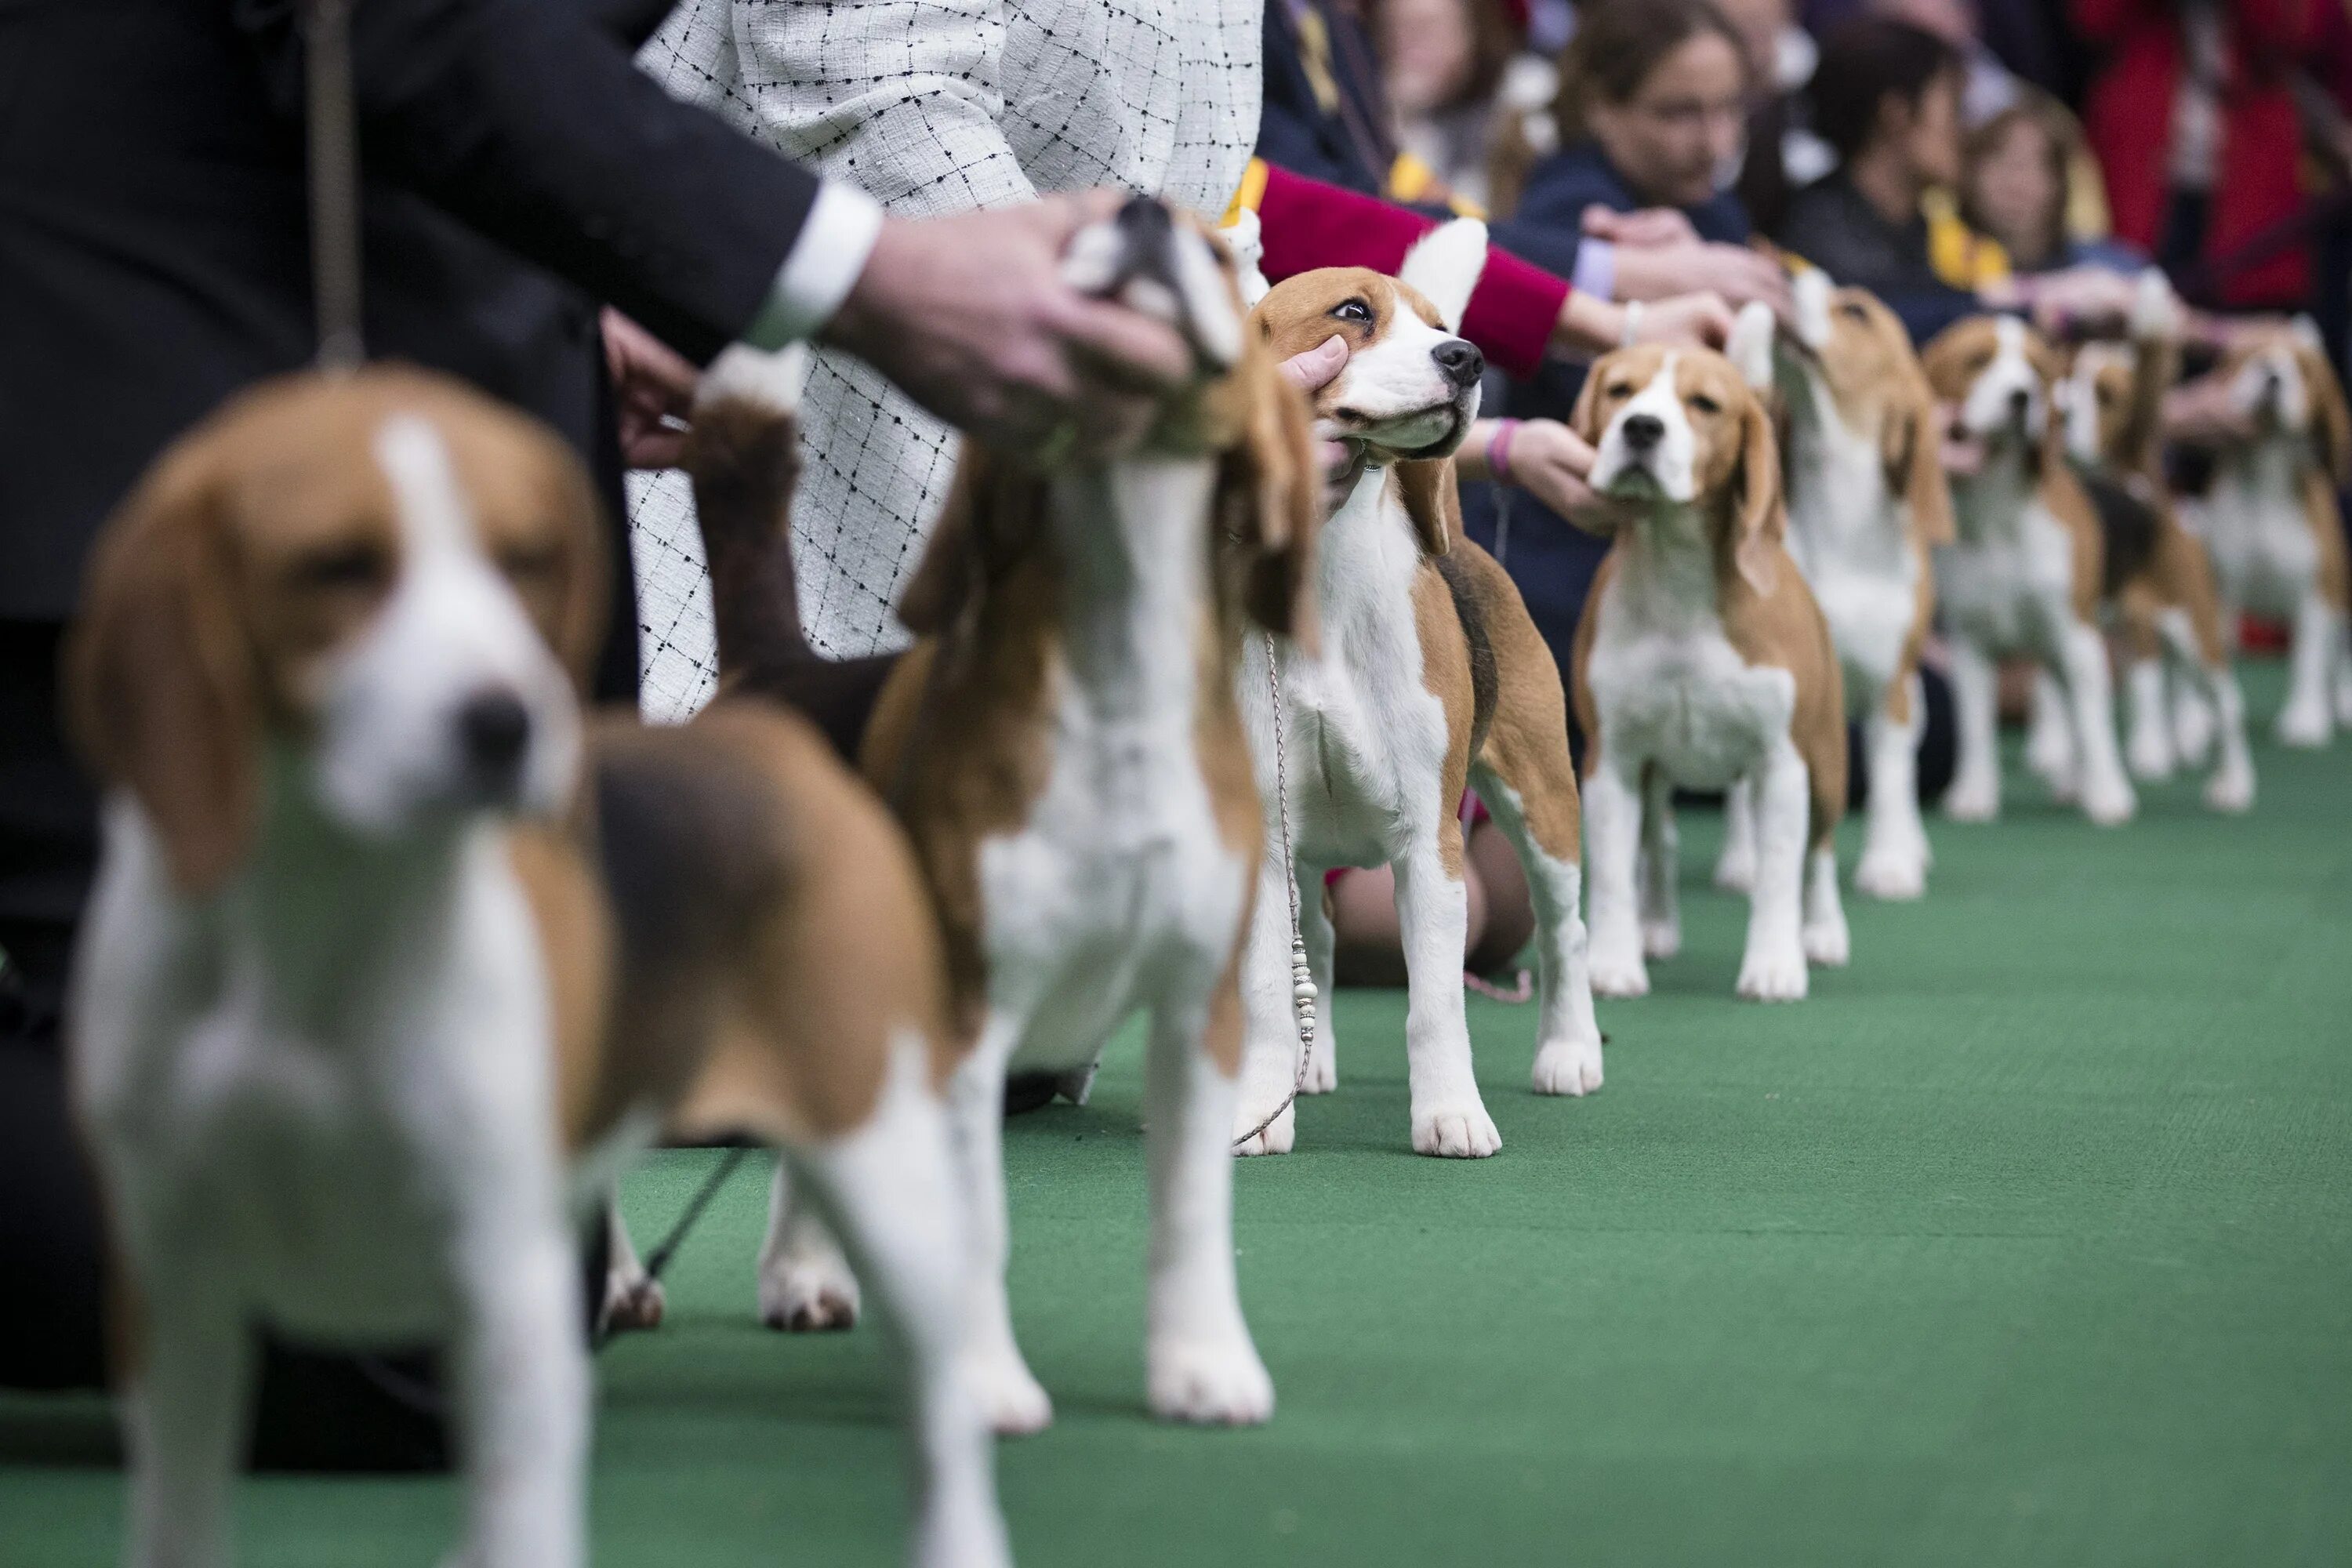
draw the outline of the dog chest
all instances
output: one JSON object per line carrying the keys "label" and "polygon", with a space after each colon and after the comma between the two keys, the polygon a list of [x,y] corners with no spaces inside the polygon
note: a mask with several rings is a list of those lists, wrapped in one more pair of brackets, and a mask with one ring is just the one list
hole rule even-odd
{"label": "dog chest", "polygon": [[1749,773],[1788,731],[1794,708],[1795,682],[1788,669],[1748,665],[1716,622],[1668,628],[1630,626],[1612,592],[1591,652],[1587,677],[1601,724],[1603,754],[1615,754],[1632,765],[1654,761],[1674,781],[1698,787],[1721,787]]}
{"label": "dog chest", "polygon": [[1956,487],[1955,501],[1961,516],[1962,542],[1938,550],[1937,570],[1938,600],[1956,628],[1995,651],[2036,650],[2051,647],[2071,612],[2074,545],[2065,528],[2037,498],[2025,500],[2008,516],[1998,515],[2000,500],[1978,496],[1971,487]]}
{"label": "dog chest", "polygon": [[2271,616],[2292,615],[2316,574],[2319,556],[2291,451],[2265,449],[2223,468],[2217,477],[2207,506],[2209,550],[2225,595],[2241,605]]}

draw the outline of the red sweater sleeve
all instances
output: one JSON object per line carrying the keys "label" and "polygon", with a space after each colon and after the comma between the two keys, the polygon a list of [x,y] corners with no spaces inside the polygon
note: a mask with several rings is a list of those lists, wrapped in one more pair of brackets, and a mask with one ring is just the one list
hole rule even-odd
{"label": "red sweater sleeve", "polygon": [[[1263,193],[1255,203],[1261,226],[1262,270],[1271,283],[1323,267],[1360,266],[1394,274],[1415,240],[1436,226],[1433,220],[1405,208],[1267,165]],[[1541,363],[1570,287],[1565,280],[1490,246],[1485,271],[1465,311],[1461,331],[1494,363],[1513,377],[1529,376]]]}

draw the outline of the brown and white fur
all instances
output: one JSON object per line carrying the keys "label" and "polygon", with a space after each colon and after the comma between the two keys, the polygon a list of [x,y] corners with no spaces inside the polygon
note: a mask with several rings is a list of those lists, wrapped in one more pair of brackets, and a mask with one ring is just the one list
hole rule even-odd
{"label": "brown and white fur", "polygon": [[1633,348],[1613,353],[1593,366],[1571,421],[1597,449],[1592,487],[1637,507],[1598,572],[1577,633],[1574,695],[1587,740],[1584,777],[1591,874],[1592,987],[1602,995],[1640,996],[1650,989],[1644,957],[1671,957],[1679,948],[1673,787],[1722,788],[1746,780],[1755,818],[1756,855],[1747,941],[1736,991],[1748,1000],[1799,1000],[1808,994],[1810,963],[1844,964],[1850,938],[1839,895],[1833,836],[1846,796],[1846,708],[1838,660],[1825,620],[1784,544],[1786,524],[1774,428],[1764,406],[1729,361],[1712,352]]}
{"label": "brown and white fur", "polygon": [[2000,770],[1997,742],[1997,661],[2028,657],[2060,683],[2073,735],[2080,804],[2093,823],[2113,826],[2130,818],[2137,805],[2116,744],[2106,647],[2097,623],[2105,548],[2093,504],[2067,464],[2052,400],[2060,371],[2054,353],[2032,329],[2012,317],[1965,319],[1936,337],[1922,355],[1931,387],[1953,412],[1952,434],[1983,453],[1978,470],[1950,477],[1958,538],[1937,557],[1937,589],[1949,631],[1958,748],[1955,777],[1943,800],[1946,815],[1961,821],[1988,821],[2000,812]]}
{"label": "brown and white fur", "polygon": [[[1934,400],[1903,325],[1876,297],[1859,288],[1833,289],[1825,274],[1807,268],[1792,279],[1796,351],[1780,344],[1770,311],[1751,304],[1737,323],[1729,353],[1751,385],[1783,410],[1784,482],[1790,521],[1789,548],[1828,623],[1840,662],[1848,718],[1863,726],[1870,782],[1866,837],[1854,874],[1856,889],[1873,897],[1901,900],[1922,896],[1932,858],[1916,790],[1916,753],[1926,721],[1917,664],[1935,605],[1931,550],[1952,542],[1951,501],[1938,457],[1940,428]],[[1755,867],[1753,819],[1744,782],[1727,794],[1725,841],[1715,876],[1717,885],[1746,891]]]}
{"label": "brown and white fur", "polygon": [[1239,965],[1260,848],[1259,807],[1232,680],[1246,626],[1308,633],[1307,571],[1318,482],[1303,410],[1262,342],[1244,338],[1233,274],[1203,231],[1142,201],[1076,240],[1069,268],[1076,285],[1170,321],[1193,345],[1196,377],[1133,455],[1043,474],[969,448],[950,502],[899,611],[920,639],[885,688],[863,761],[906,822],[945,924],[958,1065],[950,1094],[982,1213],[984,1278],[974,1304],[992,1415],[1003,1430],[1044,1426],[1052,1407],[1020,1356],[1005,1302],[1001,1109],[1008,1068],[1085,1082],[1113,1029],[1139,1009],[1150,1014],[1145,1104],[1152,1226],[1147,1355],[1150,1407],[1162,1418],[1227,1425],[1267,1420],[1275,1394],[1238,1303],[1231,1227],[1231,1136],[1243,1035]]}
{"label": "brown and white fur", "polygon": [[590,1390],[572,1233],[581,1201],[604,1192],[619,1157],[658,1125],[750,1131],[775,1142],[840,1224],[904,1333],[917,1406],[918,1563],[990,1565],[1007,1561],[984,1423],[958,1371],[966,1268],[941,1089],[946,1074],[939,945],[912,863],[886,814],[797,720],[754,702],[727,702],[676,731],[583,718],[577,695],[604,603],[595,504],[583,475],[552,435],[452,382],[409,370],[373,369],[346,378],[289,377],[238,398],[162,458],[100,541],[69,663],[70,705],[81,746],[107,787],[104,859],[79,957],[71,1056],[74,1088],[117,1244],[131,1488],[126,1562],[147,1568],[214,1568],[226,1561],[227,1498],[241,1450],[257,1323],[321,1343],[445,1342],[467,1498],[464,1562],[477,1568],[577,1568],[583,1547]]}
{"label": "brown and white fur", "polygon": [[[1467,914],[1459,801],[1473,787],[1517,848],[1535,902],[1541,987],[1536,1091],[1580,1095],[1601,1087],[1601,1043],[1593,1015],[1580,910],[1580,818],[1559,675],[1507,574],[1462,531],[1451,456],[1476,412],[1482,356],[1453,330],[1485,263],[1485,226],[1460,221],[1433,231],[1406,258],[1400,279],[1357,268],[1309,271],[1276,286],[1252,312],[1254,334],[1284,359],[1342,334],[1351,349],[1345,369],[1313,398],[1318,433],[1350,446],[1361,466],[1322,529],[1314,583],[1323,643],[1318,656],[1294,646],[1276,649],[1282,709],[1274,708],[1265,647],[1255,639],[1244,651],[1239,687],[1266,806],[1266,839],[1244,977],[1249,1048],[1237,1133],[1251,1133],[1286,1098],[1297,1069],[1286,879],[1294,878],[1307,960],[1319,993],[1331,994],[1334,932],[1321,899],[1323,871],[1332,867],[1392,866],[1409,986],[1407,1029],[1412,1149],[1424,1154],[1482,1158],[1501,1145],[1475,1084],[1461,976]],[[1337,1081],[1332,1020],[1318,1013],[1303,1089],[1322,1093]],[[1295,1142],[1295,1106],[1240,1145],[1244,1153],[1286,1152]],[[1282,859],[1276,758],[1278,721],[1294,857]]]}
{"label": "brown and white fur", "polygon": [[[2076,348],[2058,393],[2069,458],[2144,510],[2152,531],[2144,550],[2105,563],[2106,607],[2122,636],[2129,713],[2126,760],[2134,776],[2150,782],[2168,778],[2179,760],[2167,690],[2167,668],[2214,720],[2207,747],[2215,756],[2203,797],[2212,810],[2239,814],[2253,805],[2255,779],[2240,690],[2231,665],[2211,567],[2204,545],[2181,524],[2163,467],[2162,401],[2177,377],[2179,308],[2161,273],[2149,268],[2139,279],[2128,345],[2092,341]],[[2037,678],[2027,760],[2063,794],[2074,788],[2074,760],[2062,689],[2046,672]]]}
{"label": "brown and white fur", "polygon": [[2204,509],[2206,539],[2220,587],[2224,636],[2234,636],[2237,614],[2246,612],[2290,623],[2291,639],[2289,692],[2275,722],[2279,742],[2300,749],[2324,746],[2336,727],[2352,728],[2352,629],[2347,629],[2347,566],[2337,491],[2352,479],[2352,413],[2312,325],[2305,321],[2238,346],[2221,368],[2233,403],[2254,426],[2251,440],[2222,449]]}

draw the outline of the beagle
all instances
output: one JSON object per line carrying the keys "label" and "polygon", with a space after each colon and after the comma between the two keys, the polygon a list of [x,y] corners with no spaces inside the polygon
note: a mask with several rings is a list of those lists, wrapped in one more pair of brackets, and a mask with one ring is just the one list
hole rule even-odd
{"label": "beagle", "polygon": [[1238,1302],[1231,1226],[1231,1133],[1243,1037],[1238,969],[1260,850],[1259,808],[1233,680],[1246,627],[1310,635],[1308,563],[1319,479],[1302,407],[1263,342],[1246,339],[1231,265],[1206,232],[1141,198],[1076,238],[1065,268],[1074,285],[1170,321],[1191,344],[1196,373],[1132,455],[1042,473],[968,447],[949,503],[898,611],[919,640],[884,685],[861,763],[904,819],[945,927],[955,1068],[950,1101],[965,1151],[984,1273],[973,1307],[986,1400],[1000,1431],[1042,1427],[1052,1408],[1017,1349],[1003,1288],[1007,1247],[1000,1127],[1007,1071],[1054,1075],[1081,1097],[1106,1038],[1138,1009],[1150,1013],[1146,1098],[1152,1230],[1147,1357],[1149,1406],[1163,1419],[1235,1425],[1269,1419],[1275,1394]]}
{"label": "beagle", "polygon": [[[1406,257],[1399,279],[1360,268],[1312,270],[1274,287],[1253,311],[1254,339],[1279,360],[1344,335],[1351,350],[1344,369],[1313,398],[1318,433],[1345,444],[1358,467],[1318,539],[1315,586],[1322,640],[1319,658],[1296,646],[1269,650],[1257,640],[1244,647],[1237,689],[1252,734],[1268,827],[1244,975],[1248,1047],[1239,1131],[1242,1153],[1286,1152],[1295,1142],[1295,1109],[1283,1105],[1297,1073],[1289,915],[1293,879],[1307,962],[1318,991],[1329,994],[1335,933],[1320,896],[1326,868],[1391,865],[1409,982],[1410,1141],[1416,1152],[1454,1157],[1491,1156],[1501,1142],[1475,1084],[1461,977],[1467,914],[1460,803],[1465,787],[1475,789],[1525,866],[1536,912],[1542,994],[1533,1083],[1538,1093],[1583,1095],[1601,1087],[1601,1042],[1593,1014],[1580,906],[1580,817],[1559,674],[1507,575],[1462,531],[1452,455],[1476,413],[1484,358],[1454,331],[1486,256],[1485,226],[1465,219],[1436,228]],[[1333,1029],[1328,1008],[1317,1017],[1301,1090],[1325,1092],[1337,1082]],[[1286,865],[1277,836],[1286,814],[1296,845]]]}
{"label": "beagle", "polygon": [[1613,353],[1593,367],[1570,421],[1597,449],[1592,488],[1637,508],[1601,564],[1577,629],[1573,693],[1587,742],[1584,778],[1591,875],[1592,988],[1602,995],[1640,996],[1650,989],[1644,957],[1669,958],[1679,949],[1673,787],[1722,788],[1747,780],[1757,836],[1749,922],[1736,992],[1746,999],[1782,1002],[1807,995],[1810,964],[1843,965],[1851,944],[1839,894],[1833,836],[1847,794],[1846,704],[1838,657],[1823,616],[1783,542],[1787,526],[1774,427],[1767,410],[1729,360],[1713,353],[1638,348]]}
{"label": "beagle", "polygon": [[[1795,344],[1779,339],[1770,311],[1751,304],[1737,321],[1729,353],[1752,387],[1782,410],[1789,549],[1828,623],[1841,667],[1847,717],[1864,727],[1869,784],[1867,834],[1853,880],[1858,890],[1878,899],[1906,900],[1922,896],[1932,856],[1916,801],[1916,754],[1926,720],[1917,666],[1936,600],[1930,551],[1952,541],[1951,498],[1938,458],[1940,430],[1933,396],[1903,325],[1874,295],[1858,288],[1832,288],[1826,275],[1809,268],[1792,278]],[[1724,848],[1715,876],[1718,885],[1744,892],[1752,880],[1755,854],[1753,817],[1744,782],[1727,794]]]}
{"label": "beagle", "polygon": [[2232,636],[2240,610],[2292,624],[2289,691],[2275,725],[2279,742],[2293,747],[2323,747],[2336,726],[2352,727],[2352,631],[2347,633],[2347,567],[2337,493],[2352,479],[2352,414],[2317,335],[2308,320],[2240,344],[2220,368],[2236,409],[2253,424],[2252,439],[2221,451],[2206,504],[2207,539],[2221,591],[2222,626]]}
{"label": "beagle", "polygon": [[1999,814],[2001,771],[1996,738],[1997,660],[2028,657],[2057,681],[2072,736],[2079,801],[2091,822],[2110,826],[2129,819],[2137,805],[2116,744],[2106,647],[2098,625],[2105,547],[2091,499],[2064,458],[2063,428],[2052,411],[2060,369],[2055,354],[2032,328],[2013,317],[1979,316],[1948,327],[1929,343],[1922,358],[1932,389],[1953,412],[1948,430],[1957,540],[1937,554],[1937,579],[1949,632],[1958,759],[1943,809],[1957,821],[1988,821]]}
{"label": "beagle", "polygon": [[[2095,341],[2076,347],[2058,392],[2068,457],[2083,475],[2103,525],[2103,597],[2123,637],[2129,713],[2126,759],[2133,775],[2154,782],[2173,773],[2177,752],[2166,681],[2168,665],[2216,721],[2215,765],[2203,795],[2210,809],[2242,813],[2253,804],[2255,782],[2241,695],[2229,658],[2210,563],[2204,545],[2180,523],[2163,464],[2162,401],[2177,377],[2179,308],[2161,272],[2150,268],[2139,279],[2128,345]],[[2036,679],[2028,761],[2063,793],[2073,787],[2074,756],[2062,691],[2046,672]]]}
{"label": "beagle", "polygon": [[79,745],[108,789],[103,863],[79,958],[71,1047],[74,1090],[120,1251],[132,1564],[220,1563],[258,1322],[315,1342],[446,1342],[468,1496],[465,1562],[484,1568],[573,1568],[582,1563],[590,1394],[572,1226],[624,1153],[658,1125],[751,1131],[775,1142],[854,1241],[904,1333],[916,1401],[919,1563],[981,1567],[1008,1562],[984,1422],[954,1362],[962,1343],[963,1243],[950,1160],[940,948],[913,865],[887,815],[796,719],[752,701],[725,701],[678,731],[583,716],[577,692],[600,630],[604,567],[587,478],[551,434],[445,377],[381,367],[343,377],[290,376],[238,397],[163,456],[101,537],[68,658],[68,701]]}

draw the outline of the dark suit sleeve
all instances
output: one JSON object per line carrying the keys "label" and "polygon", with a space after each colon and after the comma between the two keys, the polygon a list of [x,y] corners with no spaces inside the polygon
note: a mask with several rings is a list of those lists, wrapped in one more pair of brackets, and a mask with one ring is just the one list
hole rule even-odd
{"label": "dark suit sleeve", "polygon": [[[737,336],[755,316],[800,232],[819,188],[815,178],[699,110],[674,101],[635,68],[614,28],[642,21],[646,6],[626,0],[363,0],[353,7],[354,77],[366,175],[408,185],[490,238],[626,312],[685,353],[702,361]],[[299,121],[303,102],[303,56],[295,0],[231,0],[238,24],[259,51],[268,89],[281,113]]]}

